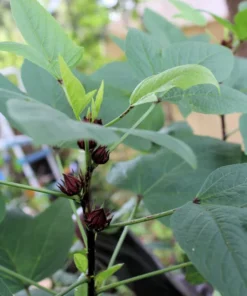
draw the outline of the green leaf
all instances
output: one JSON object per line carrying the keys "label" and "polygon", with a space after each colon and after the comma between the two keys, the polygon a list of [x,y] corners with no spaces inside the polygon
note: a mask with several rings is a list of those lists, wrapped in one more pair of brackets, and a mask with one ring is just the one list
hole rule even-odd
{"label": "green leaf", "polygon": [[69,104],[65,94],[61,86],[57,80],[46,71],[35,65],[27,61],[25,61],[21,69],[21,74],[24,85],[27,92],[31,97],[40,102],[48,105],[64,113],[70,117],[70,118],[74,118],[74,114],[70,105]]}
{"label": "green leaf", "polygon": [[[20,91],[18,87],[11,82],[4,76],[1,73],[0,76],[0,89],[4,91],[9,90],[7,91],[16,92],[18,93],[21,94],[23,93]],[[0,100],[2,96],[2,95],[0,92]]]}
{"label": "green leaf", "polygon": [[5,283],[1,278],[0,281],[0,296],[13,296],[13,295],[10,291]]}
{"label": "green leaf", "polygon": [[74,67],[79,63],[82,57],[83,51],[81,47],[75,45],[68,37],[58,23],[54,19],[37,0],[10,0],[12,13],[18,27],[27,43],[39,52],[50,65],[52,71],[56,78],[59,78],[58,56],[61,55],[70,68]]}
{"label": "green leaf", "polygon": [[[197,158],[197,170],[193,169],[183,160],[172,152],[165,149],[163,149],[154,154],[140,156],[132,160],[118,163],[114,165],[107,177],[108,182],[120,188],[130,190],[135,193],[143,196],[145,205],[152,214],[181,206],[188,201],[192,200],[197,194],[208,175],[213,171],[221,166],[239,163],[241,162],[241,149],[240,145],[223,142],[213,138],[197,136],[191,136],[187,135],[181,135],[184,142],[190,146]],[[160,222],[167,223],[167,218],[162,218]]]}
{"label": "green leaf", "polygon": [[80,272],[85,273],[87,272],[88,264],[88,260],[86,254],[85,254],[81,252],[77,253],[75,253],[74,256],[74,261],[77,268]]}
{"label": "green leaf", "polygon": [[133,135],[149,140],[154,143],[161,146],[166,148],[171,151],[175,154],[179,156],[188,163],[191,167],[196,168],[197,162],[196,157],[191,148],[186,144],[180,140],[173,137],[169,135],[159,132],[148,131],[136,129],[132,130],[131,132],[129,131],[130,130],[117,128],[113,130],[124,132],[125,133],[130,132],[131,135]]}
{"label": "green leaf", "polygon": [[133,70],[135,75],[137,79],[145,79],[145,78],[158,73],[162,70],[161,65],[161,61],[164,57],[165,53],[160,44],[149,35],[147,33],[134,29],[129,29],[126,40],[126,56],[129,64]]}
{"label": "green leaf", "polygon": [[65,87],[65,92],[68,100],[74,112],[75,116],[78,120],[80,119],[80,115],[84,110],[86,107],[90,102],[88,98],[86,98],[86,93],[84,88],[80,81],[74,75],[69,68],[65,62],[62,57],[59,57],[59,61],[61,73],[62,80]]}
{"label": "green leaf", "polygon": [[219,168],[210,174],[205,181],[198,193],[196,197],[200,200],[201,204],[214,204],[221,205],[240,206],[247,205],[247,181],[246,177],[247,173],[247,164],[236,164],[234,165],[230,165]]}
{"label": "green leaf", "polygon": [[[87,296],[88,294],[88,287],[87,283],[83,283],[85,284],[79,286],[75,288],[74,296]],[[80,280],[85,277],[85,275],[81,275],[78,280]]]}
{"label": "green leaf", "polygon": [[[54,203],[44,212],[34,218],[23,213],[18,210],[8,211],[4,220],[0,225],[0,240],[1,250],[0,263],[1,265],[14,271],[35,281],[39,281],[51,275],[56,271],[63,266],[69,250],[71,246],[74,230],[73,223],[71,217],[71,211],[67,200],[59,200]],[[14,293],[25,288],[24,283],[1,272],[0,277],[3,278],[12,293]]]}
{"label": "green leaf", "polygon": [[52,71],[48,62],[43,56],[40,52],[28,45],[12,42],[1,42],[0,45],[0,51],[5,51],[16,54],[16,55],[24,57],[26,59],[27,59],[43,68],[45,68],[47,71],[52,72]]}
{"label": "green leaf", "polygon": [[[176,103],[179,102],[179,103],[183,102],[187,108],[193,111],[202,113],[207,114],[228,114],[238,112],[247,112],[247,95],[241,92],[229,87],[224,85],[220,85],[220,94],[216,88],[210,85],[198,85],[200,86],[195,86],[183,92],[180,90],[176,89],[172,92],[167,93],[163,98],[164,101],[168,101]],[[181,99],[183,101],[178,101]]]}
{"label": "green leaf", "polygon": [[224,296],[243,295],[247,295],[247,276],[245,271],[247,263],[246,253],[247,235],[246,237],[247,221],[247,209],[228,206],[202,206],[191,203],[189,203],[177,210],[171,219],[171,224],[176,238],[181,246],[197,269],[209,282],[214,287]]}
{"label": "green leaf", "polygon": [[247,1],[243,1],[239,3],[238,8],[239,11],[246,10],[247,8]]}
{"label": "green leaf", "polygon": [[161,67],[160,72],[174,67],[184,65],[191,64],[195,64],[203,66],[209,69],[213,73],[217,80],[221,82],[227,79],[231,73],[233,69],[234,65],[234,57],[232,53],[228,48],[218,45],[214,44],[210,44],[203,42],[189,41],[185,41],[170,45],[165,51],[164,57],[160,62]]}
{"label": "green leaf", "polygon": [[207,24],[207,20],[206,19],[202,14],[202,13],[197,10],[193,8],[189,5],[181,1],[177,0],[169,0],[169,2],[173,4],[180,12],[180,14],[175,16],[188,20],[199,26],[204,26]]}
{"label": "green leaf", "polygon": [[206,68],[202,66],[198,65],[187,65],[183,66],[179,66],[165,71],[161,73],[147,78],[140,83],[133,92],[130,98],[130,105],[140,104],[152,101],[155,101],[155,94],[160,93],[164,94],[173,88],[177,87],[184,90],[196,85],[201,84],[212,84],[218,88],[218,82],[210,71]]}
{"label": "green leaf", "polygon": [[194,266],[193,265],[191,266],[187,266],[185,269],[185,277],[186,281],[187,281],[193,285],[198,285],[202,283],[205,283],[206,280],[202,276]]}
{"label": "green leaf", "polygon": [[96,96],[95,103],[95,107],[96,111],[95,118],[97,118],[100,111],[103,100],[104,92],[104,81],[102,81],[102,82]]}
{"label": "green leaf", "polygon": [[157,38],[164,39],[168,43],[166,44],[178,42],[186,40],[186,37],[182,31],[178,28],[169,22],[164,18],[160,15],[149,9],[145,9],[143,21],[144,25],[148,32],[150,32],[153,36],[157,36]]}
{"label": "green leaf", "polygon": [[247,114],[243,114],[240,118],[239,125],[240,132],[243,140],[244,145],[244,149],[246,156],[247,154]]}
{"label": "green leaf", "polygon": [[0,223],[1,223],[5,216],[5,203],[3,197],[0,197]]}
{"label": "green leaf", "polygon": [[101,287],[104,281],[105,281],[118,271],[120,269],[121,269],[124,264],[119,264],[115,265],[105,270],[100,272],[97,274],[95,279],[96,283],[96,287],[99,288]]}
{"label": "green leaf", "polygon": [[220,17],[212,13],[208,12],[216,21],[224,27],[228,29],[230,32],[234,32],[235,34],[235,29],[233,24],[229,21],[226,19]]}
{"label": "green leaf", "polygon": [[118,37],[114,35],[113,35],[111,36],[110,36],[113,42],[117,45],[118,45],[119,48],[123,50],[122,51],[126,52],[125,51],[125,40]]}
{"label": "green leaf", "polygon": [[111,130],[98,125],[72,120],[64,114],[46,105],[33,100],[28,101],[22,100],[11,100],[7,102],[9,116],[15,123],[19,130],[32,138],[36,144],[46,144],[56,146],[77,147],[76,142],[80,139],[93,139],[103,145],[111,144],[120,138]]}
{"label": "green leaf", "polygon": [[237,13],[234,18],[235,26],[235,30],[237,35],[240,40],[246,40],[247,38],[247,11],[246,9]]}

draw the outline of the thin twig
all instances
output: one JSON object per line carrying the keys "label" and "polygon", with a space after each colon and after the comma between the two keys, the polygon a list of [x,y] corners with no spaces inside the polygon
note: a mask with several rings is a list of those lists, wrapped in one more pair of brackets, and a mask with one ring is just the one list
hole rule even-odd
{"label": "thin twig", "polygon": [[130,106],[120,115],[111,121],[106,124],[105,123],[105,127],[107,127],[111,126],[119,121],[127,115],[134,107],[135,106],[130,105],[132,106]]}
{"label": "thin twig", "polygon": [[225,119],[225,115],[220,115],[221,123],[222,140],[225,141],[226,141],[226,126]]}

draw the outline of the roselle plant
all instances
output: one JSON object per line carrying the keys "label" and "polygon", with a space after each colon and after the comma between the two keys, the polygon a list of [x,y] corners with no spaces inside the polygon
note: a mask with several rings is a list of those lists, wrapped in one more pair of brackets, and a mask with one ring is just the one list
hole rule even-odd
{"label": "roselle plant", "polygon": [[[171,271],[184,268],[192,282],[208,282],[224,296],[242,296],[247,294],[246,252],[247,236],[247,172],[246,157],[240,146],[226,141],[233,132],[225,129],[225,115],[237,112],[242,113],[239,127],[246,147],[247,105],[246,84],[247,60],[235,56],[239,45],[247,39],[246,6],[242,4],[233,24],[214,15],[212,16],[226,29],[225,39],[218,42],[222,45],[210,44],[207,35],[200,35],[187,38],[182,32],[153,11],[146,9],[143,20],[145,30],[130,29],[125,40],[114,37],[115,41],[125,53],[126,61],[109,63],[91,75],[86,75],[75,70],[76,66],[83,61],[83,49],[72,42],[53,18],[36,0],[10,0],[13,17],[26,43],[1,42],[0,49],[25,57],[21,72],[26,92],[21,91],[4,77],[0,75],[0,110],[15,129],[31,137],[36,145],[46,144],[60,149],[71,148],[80,150],[84,161],[80,171],[66,174],[57,155],[57,161],[61,171],[61,180],[56,191],[9,182],[0,181],[1,185],[27,189],[60,197],[38,216],[31,217],[18,210],[5,209],[4,201],[0,198],[0,291],[7,296],[24,289],[29,296],[36,292],[29,286],[36,286],[45,295],[98,295],[123,285]],[[111,277],[124,266],[115,263],[130,225],[155,219],[171,227],[177,240],[188,258],[186,262],[121,281],[109,283]],[[108,174],[107,181],[118,188],[132,191],[135,195],[135,203],[127,221],[114,221],[114,213],[95,199],[92,193],[91,181],[97,168],[108,163],[112,152],[122,143],[144,153],[128,161],[115,163]],[[164,100],[177,105],[185,118],[192,112],[220,115],[222,126],[222,140],[195,135],[187,123],[175,123],[164,128],[164,115],[161,104]],[[73,284],[65,288],[55,287],[51,290],[39,284],[42,279],[52,276],[57,270],[62,268],[71,247],[74,234],[72,210],[77,218],[77,227],[84,244],[84,249],[74,252],[74,262],[81,275]],[[95,243],[100,232],[123,227],[123,230],[107,268],[97,273],[95,269]],[[179,1],[171,0],[181,12],[181,16],[203,26],[206,22],[202,13]],[[134,218],[141,202],[151,214],[140,218]],[[83,217],[78,215],[76,207],[82,207]]]}

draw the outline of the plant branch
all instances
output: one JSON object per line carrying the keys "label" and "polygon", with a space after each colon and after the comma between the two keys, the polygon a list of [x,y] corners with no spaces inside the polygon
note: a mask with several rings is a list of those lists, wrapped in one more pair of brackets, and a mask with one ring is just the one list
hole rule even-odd
{"label": "plant branch", "polygon": [[130,135],[133,130],[139,126],[142,122],[153,110],[156,106],[156,104],[152,104],[150,107],[141,117],[128,131],[129,132],[127,132],[115,143],[109,148],[110,153],[111,152],[120,144]]}
{"label": "plant branch", "polygon": [[89,281],[88,280],[86,277],[76,282],[67,288],[63,291],[55,295],[56,296],[63,296],[65,295],[72,290],[81,285]]}
{"label": "plant branch", "polygon": [[226,134],[226,126],[225,119],[225,115],[220,115],[221,123],[222,140],[225,141],[226,141],[226,137],[227,139]]}
{"label": "plant branch", "polygon": [[56,292],[53,291],[40,285],[36,282],[11,270],[0,265],[0,271],[17,279],[21,280],[21,281],[30,285],[32,285],[44,291],[53,295],[56,295]]}
{"label": "plant branch", "polygon": [[141,280],[155,276],[165,273],[173,271],[179,269],[189,266],[193,265],[192,262],[187,262],[185,263],[184,263],[166,268],[152,272],[141,275],[127,279],[125,280],[110,284],[101,288],[97,290],[97,294],[99,294],[108,290],[121,286],[121,285],[125,285],[136,281]]}
{"label": "plant branch", "polygon": [[111,121],[106,124],[105,123],[105,127],[107,127],[111,126],[119,121],[127,115],[134,107],[135,106],[130,105],[123,113]]}
{"label": "plant branch", "polygon": [[55,195],[53,196],[61,197],[74,200],[78,202],[78,197],[76,196],[71,197],[64,194],[59,191],[56,191],[43,188],[37,188],[27,185],[11,182],[4,181],[0,181],[0,185],[1,185],[18,188],[21,189],[33,191],[42,193],[50,195]]}
{"label": "plant branch", "polygon": [[226,139],[227,139],[234,134],[239,131],[239,128],[237,128],[233,130],[227,134],[226,135]]}
{"label": "plant branch", "polygon": [[87,231],[88,243],[88,271],[87,275],[88,281],[88,295],[86,296],[95,296],[95,235],[94,231],[90,230]]}
{"label": "plant branch", "polygon": [[[114,264],[121,248],[124,241],[128,232],[129,226],[130,225],[125,225],[120,237],[112,255],[110,261],[108,265],[108,268],[112,267]],[[128,221],[125,222],[130,222],[134,217],[136,213],[141,200],[141,196],[137,196],[137,200],[135,206],[130,215]]]}
{"label": "plant branch", "polygon": [[123,227],[127,225],[132,225],[149,221],[153,220],[167,216],[169,216],[173,214],[177,209],[173,209],[168,211],[167,211],[156,214],[155,214],[140,218],[128,221],[121,222],[112,224],[108,227],[110,228]]}

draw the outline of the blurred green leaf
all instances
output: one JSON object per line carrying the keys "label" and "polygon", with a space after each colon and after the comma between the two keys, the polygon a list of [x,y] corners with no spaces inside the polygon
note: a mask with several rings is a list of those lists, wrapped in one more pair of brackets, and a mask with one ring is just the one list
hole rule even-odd
{"label": "blurred green leaf", "polygon": [[[0,225],[0,239],[1,249],[0,264],[10,269],[35,281],[39,281],[49,276],[57,270],[62,267],[68,254],[69,248],[71,247],[74,230],[73,223],[71,217],[71,210],[67,200],[59,200],[54,203],[45,211],[38,216],[34,218],[23,213],[18,210],[8,211],[4,220]],[[14,293],[25,288],[24,283],[16,278],[11,278],[1,272],[1,278],[3,278],[10,290]]]}
{"label": "blurred green leaf", "polygon": [[4,197],[0,197],[0,223],[1,223],[5,216],[5,202],[3,198]]}
{"label": "blurred green leaf", "polygon": [[74,67],[79,63],[82,57],[83,51],[81,47],[77,46],[69,39],[60,26],[45,8],[36,0],[12,0],[10,1],[12,13],[18,27],[27,43],[32,47],[38,51],[49,64],[48,69],[56,78],[60,78],[58,63],[58,56],[61,55],[69,67]]}
{"label": "blurred green leaf", "polygon": [[115,265],[105,270],[98,273],[95,278],[96,286],[98,288],[100,288],[102,285],[104,281],[105,281],[118,271],[120,269],[121,269],[124,264],[118,264],[116,265]]}
{"label": "blurred green leaf", "polygon": [[184,2],[177,0],[169,0],[169,2],[173,4],[180,12],[181,13],[175,16],[178,17],[179,17],[187,20],[197,25],[201,26],[205,26],[207,22],[206,18],[205,18],[201,12],[193,8],[189,5]]}
{"label": "blurred green leaf", "polygon": [[0,295],[3,296],[13,296],[13,295],[10,291],[5,283],[1,278],[0,280]]}

